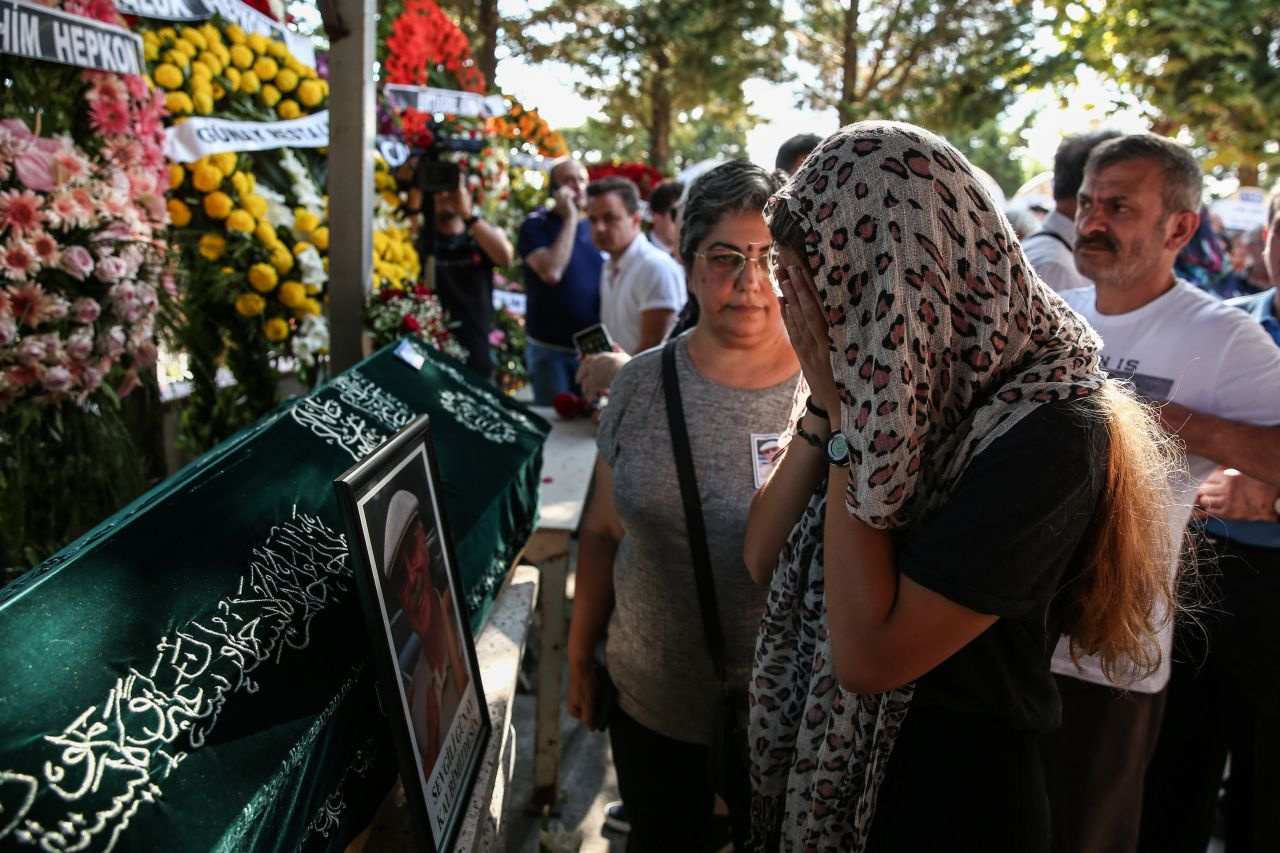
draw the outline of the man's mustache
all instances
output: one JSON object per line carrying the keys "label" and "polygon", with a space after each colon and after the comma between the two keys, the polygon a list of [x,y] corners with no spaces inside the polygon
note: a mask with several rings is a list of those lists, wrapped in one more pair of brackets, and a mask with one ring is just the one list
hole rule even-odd
{"label": "man's mustache", "polygon": [[1093,235],[1095,236],[1078,237],[1073,245],[1077,249],[1090,246],[1104,249],[1113,252],[1118,252],[1119,248],[1118,244],[1111,238],[1104,235]]}

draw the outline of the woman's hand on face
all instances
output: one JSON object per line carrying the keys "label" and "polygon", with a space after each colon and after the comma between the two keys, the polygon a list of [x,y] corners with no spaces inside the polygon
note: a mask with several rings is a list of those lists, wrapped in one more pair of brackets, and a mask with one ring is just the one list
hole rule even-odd
{"label": "woman's hand on face", "polygon": [[834,415],[838,412],[840,402],[833,373],[829,339],[829,326],[815,285],[810,276],[794,264],[777,270],[777,277],[784,296],[779,300],[784,325],[814,399],[828,412]]}
{"label": "woman's hand on face", "polygon": [[570,665],[569,670],[569,686],[567,706],[570,716],[579,720],[590,730],[595,730],[592,714],[594,708],[596,687],[594,668],[590,662],[582,665]]}

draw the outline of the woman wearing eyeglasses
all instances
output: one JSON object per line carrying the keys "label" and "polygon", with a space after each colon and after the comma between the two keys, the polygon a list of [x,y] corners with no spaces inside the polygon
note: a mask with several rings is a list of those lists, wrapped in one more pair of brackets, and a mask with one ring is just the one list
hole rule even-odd
{"label": "woman wearing eyeglasses", "polygon": [[[721,686],[706,639],[664,391],[663,349],[655,349],[633,358],[618,374],[600,424],[594,488],[581,525],[574,609],[569,641],[570,681],[569,712],[592,728],[597,681],[593,670],[594,650],[607,629],[606,668],[618,692],[618,704],[608,722],[620,790],[631,825],[628,851],[701,850],[711,828],[713,791],[706,772]],[[741,557],[748,505],[772,458],[767,450],[790,415],[800,375],[766,271],[770,236],[760,211],[781,183],[773,175],[743,160],[723,164],[697,180],[687,198],[679,241],[690,289],[701,310],[695,327],[673,339],[675,369],[697,484],[723,645],[726,682],[737,689],[743,714],[754,640],[764,602],[764,591],[753,585]],[[744,792],[718,791],[728,803],[737,841],[745,842],[749,808]]]}

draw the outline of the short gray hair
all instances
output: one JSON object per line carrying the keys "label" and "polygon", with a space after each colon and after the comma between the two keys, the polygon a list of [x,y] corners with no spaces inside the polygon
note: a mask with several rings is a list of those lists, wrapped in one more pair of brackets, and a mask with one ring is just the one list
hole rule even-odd
{"label": "short gray hair", "polygon": [[1086,175],[1123,161],[1137,160],[1151,162],[1159,166],[1163,174],[1162,205],[1165,216],[1182,211],[1199,212],[1202,206],[1203,172],[1201,165],[1187,147],[1169,138],[1151,133],[1142,133],[1117,137],[1098,144],[1090,153],[1085,169]]}
{"label": "short gray hair", "polygon": [[687,269],[692,268],[695,253],[710,231],[725,217],[744,212],[762,212],[770,197],[779,190],[785,181],[785,176],[765,169],[749,161],[740,159],[726,162],[698,177],[692,185],[682,206],[683,212],[679,244],[681,257]]}

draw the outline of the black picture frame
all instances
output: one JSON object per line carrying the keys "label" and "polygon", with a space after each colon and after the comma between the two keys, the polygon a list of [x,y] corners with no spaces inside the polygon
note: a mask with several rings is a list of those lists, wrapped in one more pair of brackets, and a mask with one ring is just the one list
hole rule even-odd
{"label": "black picture frame", "polygon": [[348,519],[349,551],[355,569],[357,589],[371,643],[381,706],[388,719],[419,850],[449,851],[460,826],[492,731],[444,503],[428,415],[423,414],[333,482]]}

